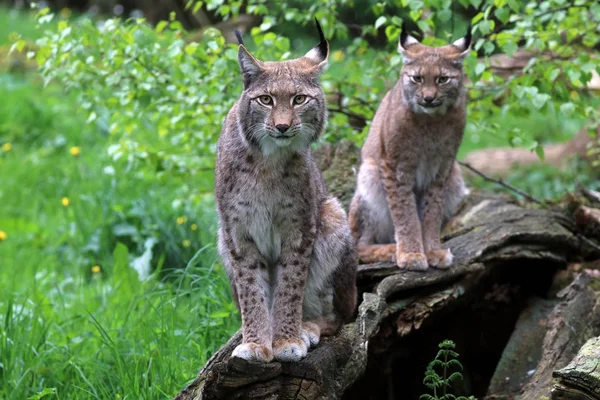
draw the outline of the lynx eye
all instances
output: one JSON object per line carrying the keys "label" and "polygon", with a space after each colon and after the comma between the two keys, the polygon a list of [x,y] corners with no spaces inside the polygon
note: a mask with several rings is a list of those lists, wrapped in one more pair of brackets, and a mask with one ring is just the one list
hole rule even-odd
{"label": "lynx eye", "polygon": [[268,106],[273,104],[273,100],[271,96],[265,95],[263,95],[258,97],[259,102],[264,105]]}
{"label": "lynx eye", "polygon": [[448,83],[450,78],[447,76],[438,76],[437,79],[437,83],[439,84],[443,84]]}
{"label": "lynx eye", "polygon": [[294,105],[300,105],[306,102],[307,98],[307,96],[303,95],[298,95],[294,97],[293,101]]}
{"label": "lynx eye", "polygon": [[423,77],[418,75],[414,75],[410,76],[410,78],[413,83],[422,83],[423,81]]}

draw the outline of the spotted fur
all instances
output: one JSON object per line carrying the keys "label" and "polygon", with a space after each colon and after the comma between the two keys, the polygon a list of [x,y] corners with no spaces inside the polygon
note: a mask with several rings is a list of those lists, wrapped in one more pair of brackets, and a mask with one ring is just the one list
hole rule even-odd
{"label": "spotted fur", "polygon": [[301,58],[280,62],[264,62],[256,59],[240,44],[238,55],[245,89],[229,113],[223,127],[218,145],[215,189],[219,219],[219,252],[228,273],[234,297],[242,315],[243,343],[235,349],[233,356],[264,362],[274,358],[283,361],[297,361],[306,355],[308,348],[317,344],[321,334],[331,334],[352,317],[356,306],[356,288],[355,279],[357,260],[356,250],[344,210],[337,199],[329,195],[309,147],[323,132],[327,119],[324,95],[318,78],[327,65],[328,45],[319,27],[322,42]]}

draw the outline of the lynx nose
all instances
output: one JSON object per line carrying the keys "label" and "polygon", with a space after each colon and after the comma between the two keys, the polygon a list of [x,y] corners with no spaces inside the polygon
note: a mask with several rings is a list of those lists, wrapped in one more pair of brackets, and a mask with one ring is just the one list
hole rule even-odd
{"label": "lynx nose", "polygon": [[426,102],[425,103],[431,104],[429,103],[432,103],[435,97],[433,96],[426,96],[422,99]]}
{"label": "lynx nose", "polygon": [[285,133],[289,128],[289,125],[285,124],[277,124],[276,126],[277,130],[281,133]]}

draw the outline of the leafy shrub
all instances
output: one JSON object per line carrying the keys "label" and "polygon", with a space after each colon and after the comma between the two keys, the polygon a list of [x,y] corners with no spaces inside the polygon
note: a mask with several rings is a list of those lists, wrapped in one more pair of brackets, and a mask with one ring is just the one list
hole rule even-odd
{"label": "leafy shrub", "polygon": [[[553,113],[598,121],[599,111],[589,103],[586,85],[600,65],[592,53],[600,38],[596,28],[600,14],[600,5],[590,0],[567,1],[463,0],[459,2],[424,0],[399,0],[377,3],[359,2],[367,8],[359,26],[344,24],[340,18],[356,12],[354,3],[347,0],[316,2],[308,7],[302,2],[271,2],[252,0],[246,3],[211,0],[204,2],[188,1],[188,7],[203,6],[225,19],[234,18],[241,12],[263,15],[262,24],[249,32],[258,58],[285,60],[298,53],[287,37],[274,33],[290,24],[309,25],[314,17],[318,18],[332,42],[331,68],[322,81],[329,98],[330,122],[326,140],[349,138],[359,143],[363,141],[375,109],[383,94],[397,79],[402,58],[395,50],[403,21],[426,32],[424,43],[434,45],[446,43],[454,36],[462,35],[470,19],[475,39],[472,53],[464,62],[469,81],[469,132],[492,132],[504,136],[510,144],[527,147],[543,155],[541,144],[529,132],[488,122],[512,115],[524,117],[540,112]],[[198,42],[186,42],[186,34],[173,13],[170,19],[151,27],[142,19],[125,20],[109,19],[95,24],[89,20],[60,21],[37,41],[38,49],[27,54],[37,61],[45,81],[58,80],[68,89],[75,89],[90,122],[100,118],[106,121],[113,143],[109,150],[117,168],[127,171],[143,166],[159,176],[167,172],[194,175],[210,174],[214,161],[215,143],[225,114],[241,89],[241,80],[237,71],[235,45],[227,44],[218,29],[207,28]],[[527,65],[522,74],[504,79],[492,73],[489,56],[501,52],[512,55],[520,48],[538,54]],[[53,16],[46,8],[38,12],[39,22],[49,22]],[[307,26],[300,38],[313,37],[313,26]],[[371,44],[380,42],[384,34],[384,47],[376,48]],[[24,41],[17,40],[15,48],[24,48]],[[465,20],[456,15],[472,16]]]}

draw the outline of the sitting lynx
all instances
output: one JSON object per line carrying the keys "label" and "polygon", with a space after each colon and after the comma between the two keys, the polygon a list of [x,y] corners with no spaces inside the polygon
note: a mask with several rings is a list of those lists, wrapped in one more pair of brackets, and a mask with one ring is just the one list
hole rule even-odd
{"label": "sitting lynx", "polygon": [[385,96],[377,111],[362,151],[362,162],[358,176],[357,188],[351,204],[349,215],[350,226],[358,242],[359,257],[362,262],[395,261],[399,267],[414,270],[425,270],[430,266],[444,268],[451,266],[453,257],[450,251],[441,247],[440,234],[442,224],[454,214],[466,191],[460,170],[455,158],[462,139],[465,122],[465,91],[463,85],[462,61],[470,51],[470,28],[466,36],[449,45],[435,48],[421,44],[403,28],[398,48],[404,59],[400,80]]}
{"label": "sitting lynx", "polygon": [[301,58],[280,62],[262,62],[253,57],[246,49],[238,33],[239,46],[238,57],[244,84],[243,93],[226,118],[218,144],[216,175],[216,196],[219,218],[219,252],[228,273],[234,298],[242,315],[243,342],[234,351],[231,356],[268,363],[274,358],[283,361],[296,361],[306,356],[308,348],[317,344],[321,334],[332,334],[353,315],[356,304],[356,288],[355,279],[357,260],[355,245],[344,211],[337,199],[329,195],[309,147],[323,132],[327,119],[324,93],[318,79],[327,64],[329,46],[317,22],[321,42]]}

